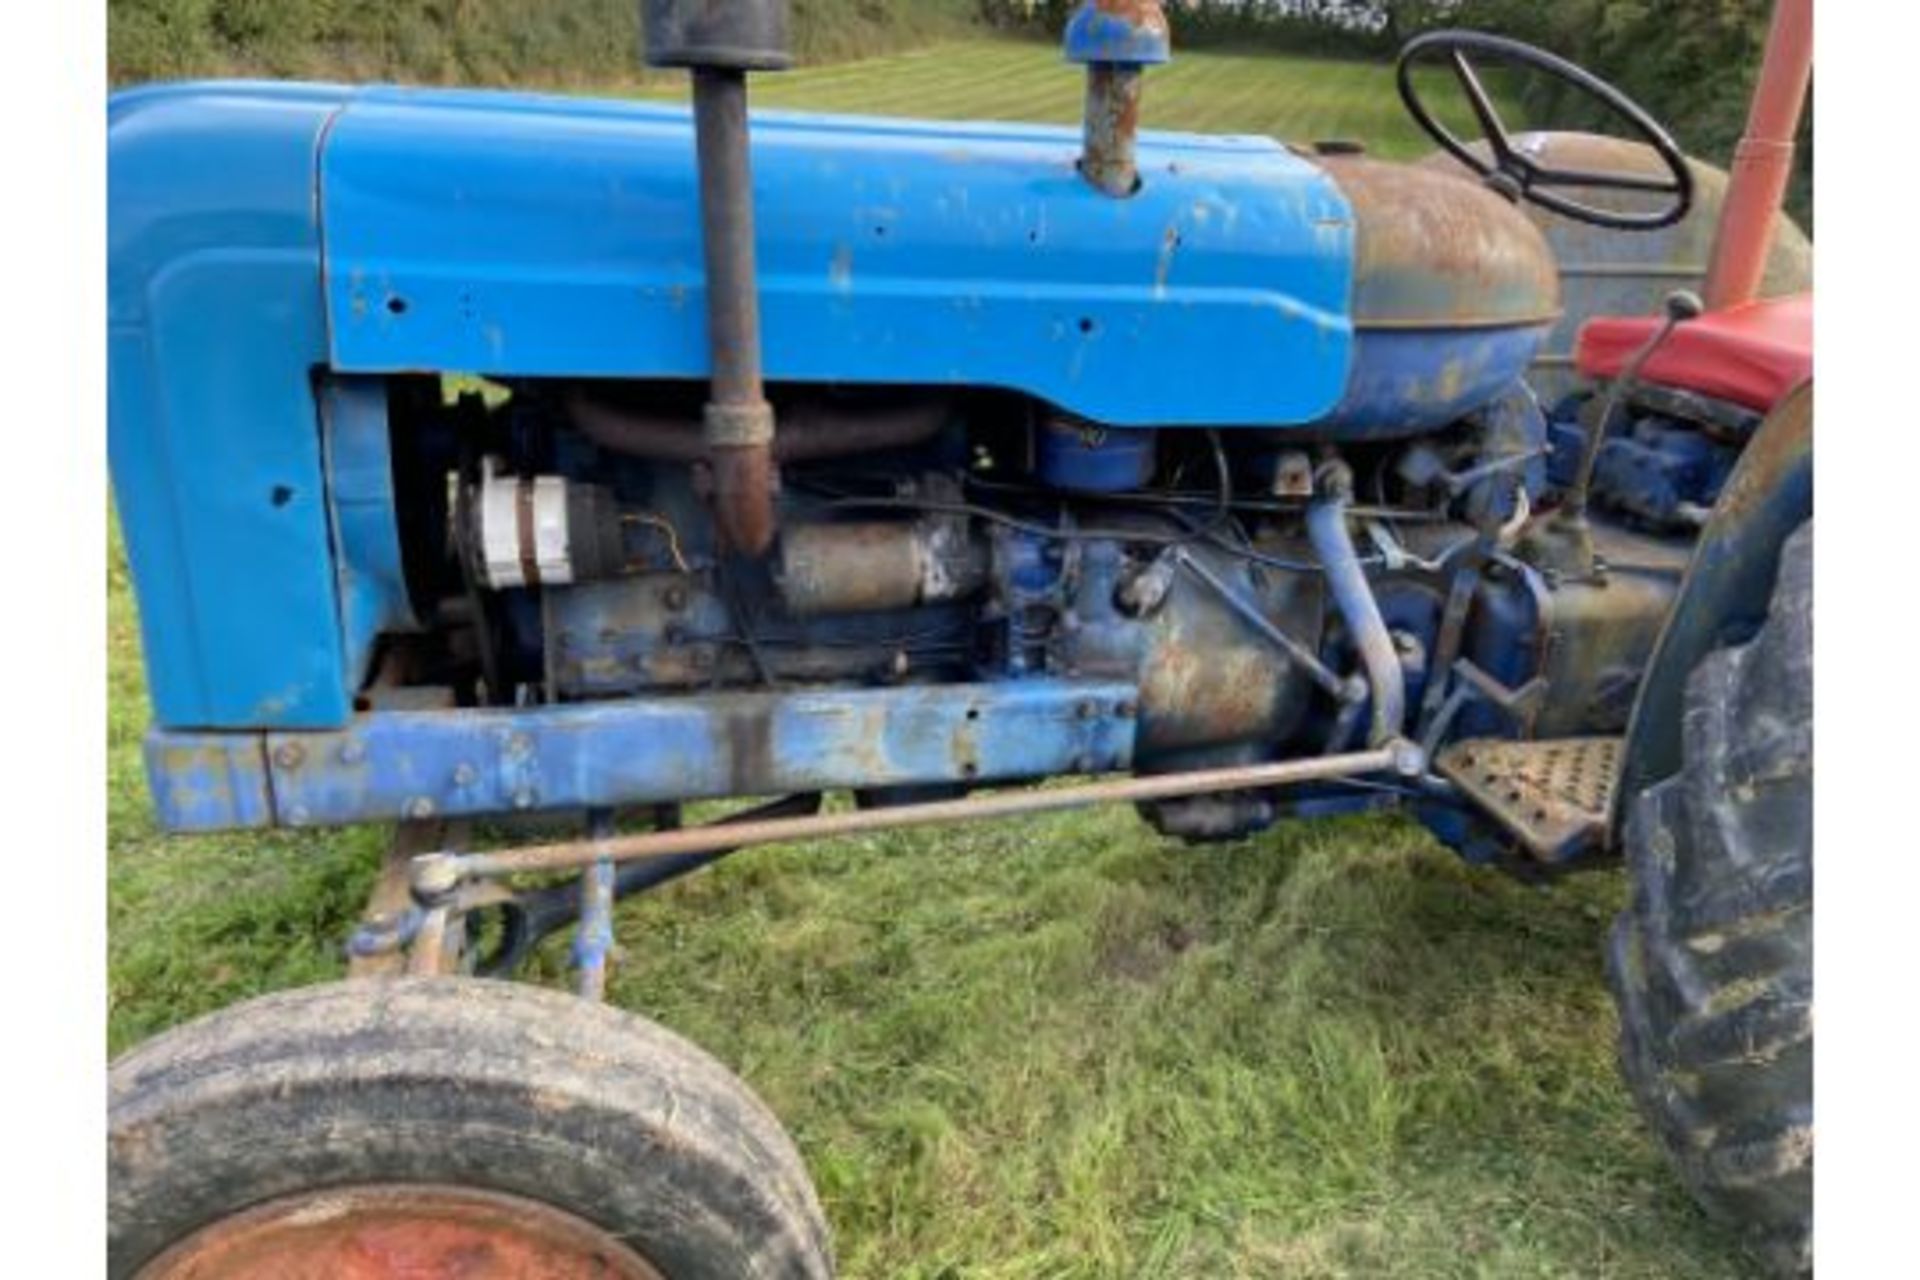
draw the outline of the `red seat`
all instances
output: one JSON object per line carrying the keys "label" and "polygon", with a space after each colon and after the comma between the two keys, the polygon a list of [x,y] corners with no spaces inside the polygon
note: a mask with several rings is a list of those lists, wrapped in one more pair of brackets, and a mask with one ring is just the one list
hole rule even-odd
{"label": "red seat", "polygon": [[[1813,295],[1805,294],[1753,302],[1681,323],[1649,359],[1640,376],[1644,382],[1693,392],[1765,412],[1813,372]],[[1580,374],[1593,379],[1615,378],[1663,321],[1659,316],[1595,317],[1581,327],[1574,358]]]}

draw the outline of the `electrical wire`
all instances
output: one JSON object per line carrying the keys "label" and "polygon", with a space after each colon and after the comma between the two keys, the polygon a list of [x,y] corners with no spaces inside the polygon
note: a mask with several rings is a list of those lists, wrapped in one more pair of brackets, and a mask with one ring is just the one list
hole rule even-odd
{"label": "electrical wire", "polygon": [[677,571],[683,574],[690,572],[689,564],[683,553],[676,528],[667,518],[650,512],[630,511],[620,514],[620,522],[624,525],[639,525],[657,529],[664,534],[668,552]]}

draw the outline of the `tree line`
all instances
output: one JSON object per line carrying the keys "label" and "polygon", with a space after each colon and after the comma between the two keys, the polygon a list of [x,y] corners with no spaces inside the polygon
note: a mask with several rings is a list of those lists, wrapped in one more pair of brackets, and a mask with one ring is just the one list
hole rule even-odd
{"label": "tree line", "polygon": [[[1385,58],[1418,33],[1441,27],[1469,27],[1507,35],[1554,51],[1615,84],[1672,128],[1687,151],[1719,164],[1727,164],[1744,123],[1747,102],[1758,71],[1771,11],[1771,0],[1169,0],[1167,8],[1176,46]],[[978,0],[981,19],[999,29],[1057,36],[1078,0]],[[1592,126],[1570,99],[1531,81],[1517,88],[1519,114],[1564,127]],[[1808,107],[1789,208],[1810,229],[1812,218],[1812,110]]]}

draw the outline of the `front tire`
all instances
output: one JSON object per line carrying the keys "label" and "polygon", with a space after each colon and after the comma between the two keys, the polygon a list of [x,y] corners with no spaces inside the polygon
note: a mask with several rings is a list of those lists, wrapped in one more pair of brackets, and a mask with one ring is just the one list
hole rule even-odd
{"label": "front tire", "polygon": [[[415,1250],[443,1242],[431,1261],[396,1263],[406,1274],[547,1275],[662,1276],[672,1280],[831,1276],[827,1230],[800,1157],[767,1109],[724,1067],[686,1041],[642,1019],[563,994],[494,981],[404,978],[323,985],[257,999],[180,1027],[132,1050],[109,1070],[109,1252],[112,1277],[295,1275],[281,1266],[262,1271],[243,1257],[302,1256],[317,1274],[386,1275],[360,1261],[399,1240]],[[313,1240],[313,1222],[329,1214],[345,1220],[338,1239]]]}
{"label": "front tire", "polygon": [[1712,652],[1692,674],[1685,694],[1682,771],[1635,797],[1624,836],[1633,894],[1612,933],[1608,967],[1621,1018],[1620,1058],[1627,1082],[1682,1179],[1708,1211],[1746,1231],[1760,1253],[1785,1274],[1810,1273],[1812,1253],[1812,815],[1813,809],[1812,526],[1809,521],[1785,543],[1767,621],[1749,643]]}

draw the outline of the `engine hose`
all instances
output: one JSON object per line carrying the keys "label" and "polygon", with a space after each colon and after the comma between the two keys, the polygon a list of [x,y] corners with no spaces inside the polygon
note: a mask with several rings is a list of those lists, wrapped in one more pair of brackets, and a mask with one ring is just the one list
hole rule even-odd
{"label": "engine hose", "polygon": [[1394,645],[1360,561],[1348,527],[1348,491],[1335,486],[1330,495],[1309,506],[1306,522],[1310,541],[1322,564],[1325,578],[1337,608],[1361,658],[1371,691],[1370,745],[1379,746],[1399,736],[1405,717],[1405,677]]}
{"label": "engine hose", "polygon": [[[928,399],[883,406],[840,408],[805,401],[785,407],[773,444],[773,460],[782,463],[802,463],[871,453],[920,445],[936,436],[949,421],[951,409],[944,400]],[[599,447],[625,455],[680,463],[707,462],[712,454],[697,419],[615,405],[578,389],[567,394],[564,403],[571,424]]]}

